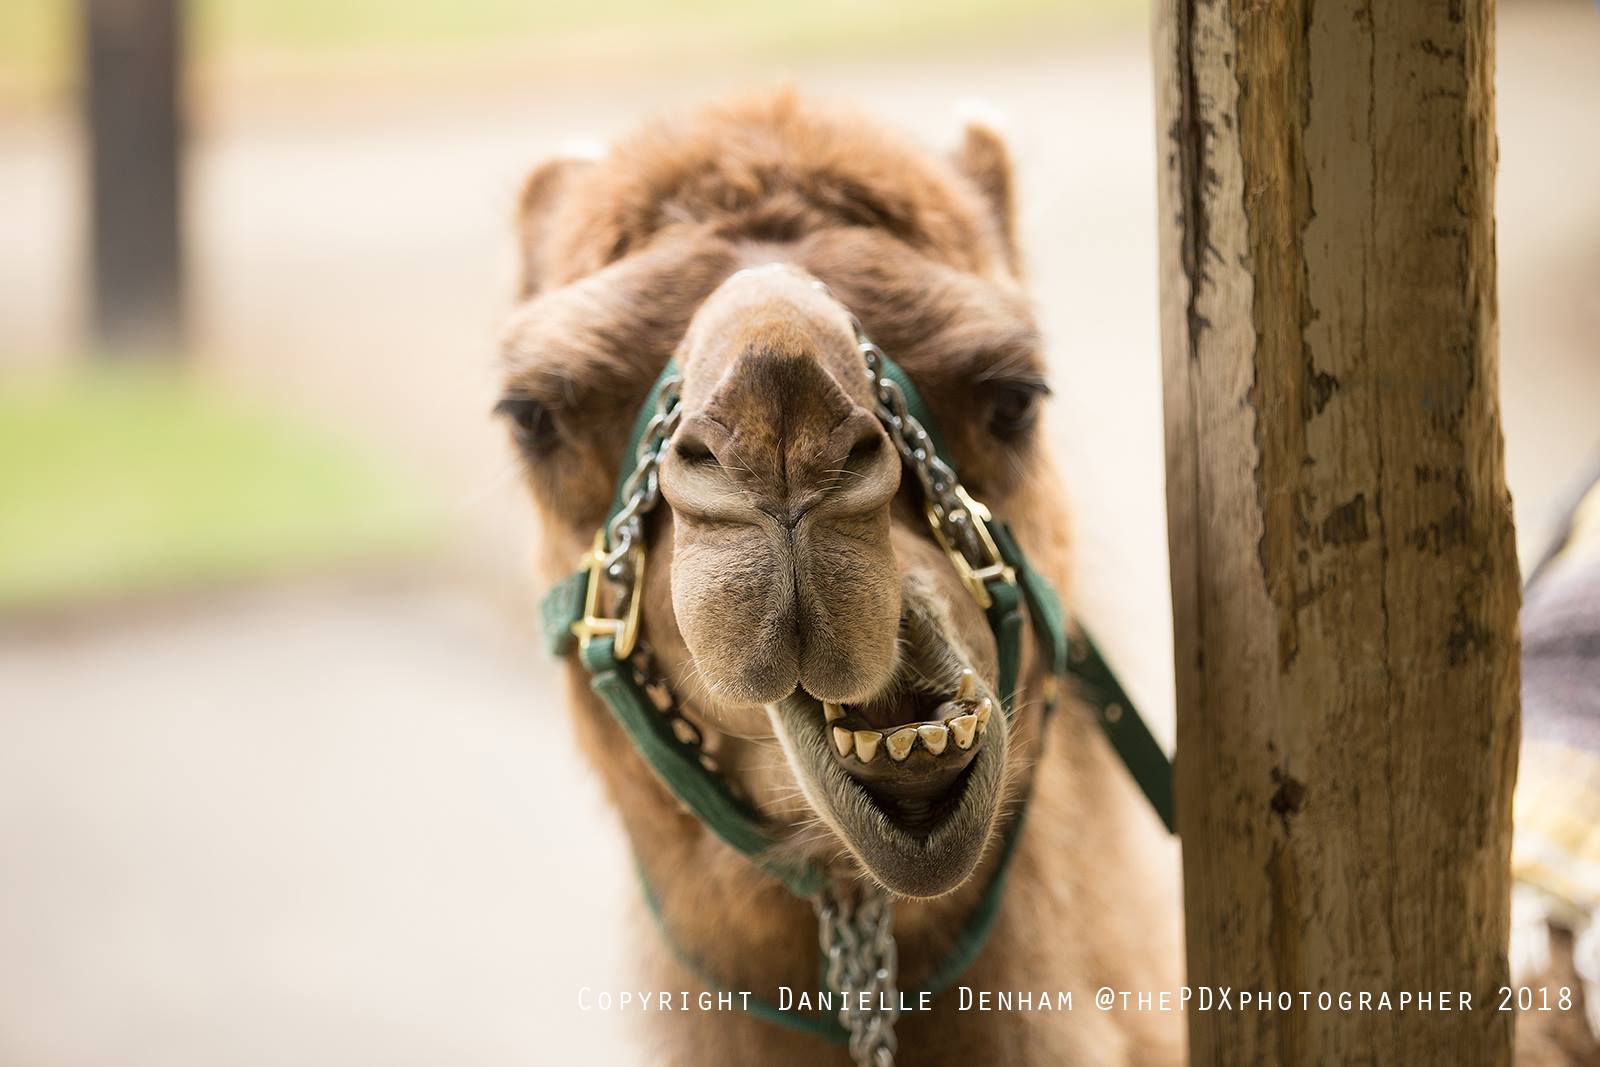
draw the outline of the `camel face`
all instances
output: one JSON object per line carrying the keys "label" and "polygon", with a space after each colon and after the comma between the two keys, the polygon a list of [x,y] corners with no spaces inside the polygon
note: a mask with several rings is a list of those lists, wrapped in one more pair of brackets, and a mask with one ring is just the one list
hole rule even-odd
{"label": "camel face", "polygon": [[[889,889],[905,896],[938,897],[965,881],[993,836],[1002,802],[1024,780],[1033,731],[1015,729],[998,710],[996,648],[982,610],[930,534],[916,483],[879,416],[850,315],[919,382],[968,486],[1003,518],[1017,503],[1035,455],[1032,405],[1043,390],[1035,328],[1014,280],[1009,240],[1009,178],[1002,149],[988,131],[972,130],[954,164],[893,141],[860,120],[810,109],[781,94],[648,129],[601,161],[549,163],[530,179],[524,201],[525,300],[506,329],[506,410],[544,523],[550,576],[569,570],[606,513],[629,424],[659,370],[673,357],[682,373],[682,416],[660,467],[661,504],[651,518],[642,612],[644,636],[691,717],[717,738],[719,763],[772,822],[795,827],[793,847],[831,860],[846,854]],[[605,775],[621,774],[609,753],[593,752]]]}

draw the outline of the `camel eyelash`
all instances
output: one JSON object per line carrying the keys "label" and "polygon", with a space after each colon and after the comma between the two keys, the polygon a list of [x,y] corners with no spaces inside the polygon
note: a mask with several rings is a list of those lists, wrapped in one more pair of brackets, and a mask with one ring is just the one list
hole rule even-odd
{"label": "camel eyelash", "polygon": [[494,406],[493,413],[510,421],[513,436],[520,447],[533,454],[545,454],[556,444],[559,438],[554,406],[534,397],[523,394],[508,394]]}

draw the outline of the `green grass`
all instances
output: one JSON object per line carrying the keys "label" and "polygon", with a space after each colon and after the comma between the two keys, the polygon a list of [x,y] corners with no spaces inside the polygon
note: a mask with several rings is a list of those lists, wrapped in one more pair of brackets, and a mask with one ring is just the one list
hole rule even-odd
{"label": "green grass", "polygon": [[123,373],[0,388],[0,610],[108,599],[420,552],[435,536],[436,514],[411,483],[342,439],[301,420],[216,396],[172,377],[153,373]]}
{"label": "green grass", "polygon": [[[332,59],[355,53],[422,60],[470,55],[486,47],[527,47],[531,59],[561,56],[575,50],[621,67],[640,60],[699,62],[725,58],[786,59],[848,54],[893,56],[937,49],[1034,40],[1039,34],[1094,23],[1136,24],[1148,8],[1148,0],[816,0],[778,4],[769,0],[280,0],[187,0],[194,52],[202,68],[212,58],[294,57]],[[69,84],[73,62],[76,3],[69,0],[5,0],[0,3],[0,99],[58,95]]]}

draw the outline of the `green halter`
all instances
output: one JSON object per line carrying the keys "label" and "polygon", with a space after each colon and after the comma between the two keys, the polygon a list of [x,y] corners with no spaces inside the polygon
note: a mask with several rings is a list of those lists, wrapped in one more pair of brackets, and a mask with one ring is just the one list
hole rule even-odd
{"label": "green halter", "polygon": [[[675,403],[676,367],[669,361],[641,407],[625,455],[610,512],[581,568],[553,588],[541,605],[542,625],[552,654],[567,655],[576,647],[596,692],[668,790],[715,835],[803,899],[813,899],[826,887],[826,875],[816,864],[775,859],[777,841],[759,815],[731,792],[722,778],[706,768],[696,747],[678,736],[650,698],[644,680],[628,659],[637,635],[643,560],[642,543],[634,547],[632,590],[619,617],[601,614],[602,584],[612,580],[605,567],[612,521],[627,509],[638,487],[637,471],[652,449],[665,448],[665,438],[654,440]],[[1171,764],[1082,626],[1069,644],[1066,612],[1048,580],[1031,567],[1007,526],[956,484],[954,488],[973,525],[976,560],[954,546],[936,521],[932,530],[984,609],[998,649],[998,690],[1006,714],[1011,716],[1020,660],[1024,604],[1051,677],[1069,679],[1170,832],[1173,828]],[[924,988],[934,994],[952,982],[978,954],[998,913],[1008,867],[1020,836],[1025,806],[1012,822],[993,876],[960,937]],[[926,432],[926,446],[954,472],[932,416],[908,374],[862,336],[862,350],[875,374],[897,385],[907,414]],[[821,1018],[779,1008],[751,997],[749,1010],[759,1017],[840,1043],[849,1035],[831,1016]],[[655,896],[640,874],[645,900],[681,962],[712,989],[720,987],[696,962],[679,951],[663,924]]]}

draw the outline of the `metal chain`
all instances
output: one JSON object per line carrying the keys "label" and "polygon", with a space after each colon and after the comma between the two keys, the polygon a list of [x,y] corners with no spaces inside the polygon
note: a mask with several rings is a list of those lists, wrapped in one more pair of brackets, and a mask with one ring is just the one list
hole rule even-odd
{"label": "metal chain", "polygon": [[[933,518],[940,526],[949,540],[971,558],[982,560],[982,548],[956,472],[940,457],[928,431],[911,412],[903,390],[898,383],[884,373],[885,353],[868,335],[858,316],[846,306],[839,302],[848,317],[857,349],[863,360],[865,372],[874,392],[876,412],[897,450],[916,476]],[[813,280],[814,287],[837,301],[829,287],[819,280]]]}
{"label": "metal chain", "polygon": [[661,380],[656,399],[656,410],[640,435],[635,456],[635,466],[619,490],[626,503],[609,521],[606,528],[607,552],[603,560],[605,572],[611,580],[624,584],[632,584],[630,552],[634,545],[644,543],[643,518],[660,500],[659,467],[669,441],[681,418],[681,377],[673,376]]}
{"label": "metal chain", "polygon": [[894,1029],[898,1016],[897,951],[892,928],[892,907],[884,890],[876,885],[832,885],[816,899],[820,942],[825,964],[825,982],[844,999],[837,1016],[850,1035],[849,1050],[858,1067],[893,1067],[897,1045]]}

